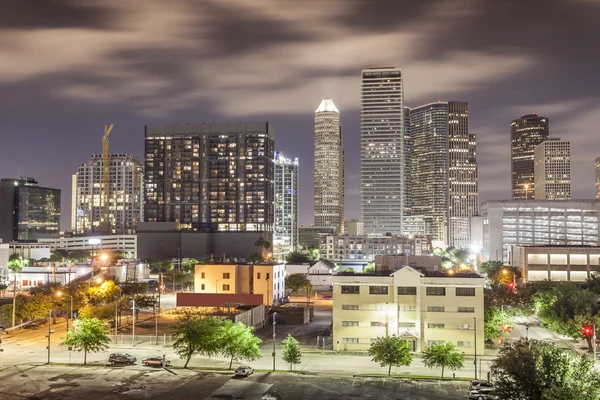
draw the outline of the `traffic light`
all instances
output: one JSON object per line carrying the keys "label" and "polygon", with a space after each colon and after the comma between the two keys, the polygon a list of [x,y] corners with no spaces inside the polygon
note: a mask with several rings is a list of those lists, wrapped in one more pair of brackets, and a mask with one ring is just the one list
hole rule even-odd
{"label": "traffic light", "polygon": [[584,325],[582,328],[582,333],[584,337],[588,337],[592,336],[593,330],[592,326],[588,325]]}
{"label": "traffic light", "polygon": [[503,324],[501,328],[503,330],[501,331],[507,332],[511,330],[511,325],[507,324]]}

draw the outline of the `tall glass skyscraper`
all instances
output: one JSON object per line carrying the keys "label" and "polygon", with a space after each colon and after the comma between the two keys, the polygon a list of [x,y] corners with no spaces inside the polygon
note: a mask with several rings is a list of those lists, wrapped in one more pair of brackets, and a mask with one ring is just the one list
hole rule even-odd
{"label": "tall glass skyscraper", "polygon": [[315,197],[315,210],[314,225],[321,227],[334,227],[339,233],[343,232],[344,214],[344,162],[343,135],[340,120],[340,114],[331,99],[323,99],[315,113],[314,127],[315,151],[314,183]]}
{"label": "tall glass skyscraper", "polygon": [[275,167],[275,217],[273,239],[273,259],[279,261],[284,261],[289,253],[297,250],[298,246],[298,169],[299,165],[297,157],[293,160],[284,157],[283,154],[276,152],[274,161]]}
{"label": "tall glass skyscraper", "polygon": [[513,120],[511,124],[511,183],[512,199],[535,199],[534,164],[534,148],[549,137],[549,121],[547,117],[541,117],[536,113],[521,116],[521,118]]}
{"label": "tall glass skyscraper", "polygon": [[376,67],[362,70],[361,101],[361,198],[362,217],[366,234],[401,234],[403,230],[402,222],[404,213],[405,188],[405,143],[403,83],[401,69],[392,67]]}

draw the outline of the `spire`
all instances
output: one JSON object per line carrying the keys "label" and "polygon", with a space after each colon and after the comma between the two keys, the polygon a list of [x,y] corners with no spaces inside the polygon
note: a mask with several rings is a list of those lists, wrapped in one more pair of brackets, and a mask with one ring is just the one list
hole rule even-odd
{"label": "spire", "polygon": [[322,112],[334,112],[339,113],[338,109],[336,107],[331,99],[323,99],[320,104],[318,108],[315,112],[317,113]]}

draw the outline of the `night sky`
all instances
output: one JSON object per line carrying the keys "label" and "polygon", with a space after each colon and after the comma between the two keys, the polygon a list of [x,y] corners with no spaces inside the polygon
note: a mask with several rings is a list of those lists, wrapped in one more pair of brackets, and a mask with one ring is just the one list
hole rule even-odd
{"label": "night sky", "polygon": [[110,153],[133,153],[143,158],[144,124],[266,120],[275,124],[277,149],[289,157],[300,159],[300,224],[313,223],[313,117],[322,97],[331,97],[341,113],[345,137],[346,165],[346,217],[360,217],[360,69],[371,66],[389,65],[403,68],[406,106],[414,106],[438,100],[469,101],[470,131],[477,134],[481,201],[510,197],[510,122],[522,114],[536,112],[550,118],[550,135],[571,141],[573,198],[594,198],[594,159],[600,155],[600,44],[600,0],[447,0],[392,1],[292,0],[180,0],[174,1],[72,0],[0,0],[0,177],[33,176],[44,186],[62,188],[62,229],[70,227],[71,175],[93,154],[101,154],[103,123],[116,123],[110,138]]}

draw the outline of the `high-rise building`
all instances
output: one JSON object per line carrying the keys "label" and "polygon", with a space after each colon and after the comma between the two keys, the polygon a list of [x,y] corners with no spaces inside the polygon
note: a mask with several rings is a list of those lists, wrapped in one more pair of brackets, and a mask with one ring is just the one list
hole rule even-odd
{"label": "high-rise building", "polygon": [[346,235],[353,236],[360,236],[364,235],[364,224],[362,221],[355,219],[345,220],[345,230],[344,234]]}
{"label": "high-rise building", "polygon": [[403,83],[401,69],[392,67],[375,67],[362,70],[361,99],[361,194],[362,220],[364,221],[366,234],[401,234],[403,230],[402,221],[404,215],[405,185],[405,144]]}
{"label": "high-rise building", "polygon": [[344,162],[343,135],[340,123],[340,114],[331,99],[323,99],[315,112],[315,163],[314,170],[315,210],[314,225],[319,226],[328,226],[335,227],[338,232],[343,232],[344,212]]}
{"label": "high-rise building", "polygon": [[412,148],[412,188],[411,192],[412,214],[421,217],[425,226],[425,234],[431,235],[433,239],[447,243],[448,219],[448,112],[448,102],[436,102],[412,108],[410,113]]}
{"label": "high-rise building", "polygon": [[534,151],[534,168],[535,200],[571,200],[571,177],[570,166],[571,162],[570,149],[570,143],[556,138],[549,138],[537,146]]}
{"label": "high-rise building", "polygon": [[[413,145],[411,131],[410,113],[411,109],[408,107],[404,107],[403,111],[404,127],[404,188],[404,216],[408,216],[412,215],[412,159]],[[406,232],[406,217],[403,220],[403,231]]]}
{"label": "high-rise building", "polygon": [[109,156],[108,224],[109,232],[102,232],[105,228],[102,223],[104,206],[102,193],[103,181],[103,160],[102,155],[93,155],[88,161],[79,167],[77,173],[72,176],[71,230],[77,233],[134,234],[139,222],[143,221],[143,167],[138,157],[130,154],[114,154]]}
{"label": "high-rise building", "polygon": [[274,218],[274,131],[271,124],[264,122],[243,123],[206,123],[145,126],[145,195],[144,218],[146,222],[177,222],[182,231],[273,231]]}
{"label": "high-rise building", "polygon": [[479,207],[478,184],[478,165],[476,159],[476,136],[469,133],[468,122],[468,102],[449,101],[448,106],[448,231],[448,246],[465,249],[471,247],[470,233],[471,217],[478,214]]}
{"label": "high-rise building", "polygon": [[596,199],[600,199],[600,157],[599,157],[595,159],[595,170],[596,182],[595,186],[596,190]]}
{"label": "high-rise building", "polygon": [[7,243],[13,241],[35,241],[42,238],[51,238],[60,232],[60,207],[61,193],[59,189],[40,187],[34,178],[25,177],[17,179],[4,178],[0,180],[0,241]]}
{"label": "high-rise building", "polygon": [[298,247],[298,171],[299,165],[297,157],[293,160],[284,157],[283,154],[276,152],[274,161],[275,189],[275,214],[273,240],[273,260],[284,261],[290,252],[297,251]]}
{"label": "high-rise building", "polygon": [[536,146],[548,138],[549,132],[549,121],[547,117],[541,117],[536,113],[534,114],[524,115],[520,118],[512,121],[511,126],[511,183],[512,199],[535,199],[534,162],[534,150]]}

